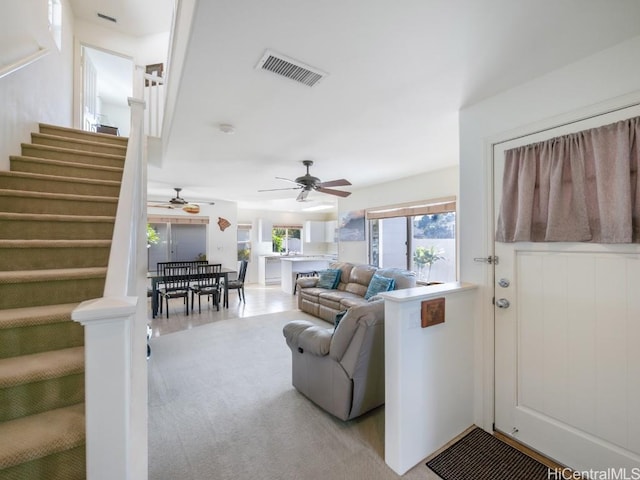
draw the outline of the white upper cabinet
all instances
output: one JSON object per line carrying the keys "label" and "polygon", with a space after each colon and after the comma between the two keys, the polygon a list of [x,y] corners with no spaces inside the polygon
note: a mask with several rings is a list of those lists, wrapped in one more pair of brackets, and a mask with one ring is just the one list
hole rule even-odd
{"label": "white upper cabinet", "polygon": [[324,242],[331,243],[335,242],[335,231],[337,227],[337,221],[333,220],[334,221],[305,221],[304,228],[304,241],[307,243]]}
{"label": "white upper cabinet", "polygon": [[272,236],[273,222],[269,220],[265,219],[259,219],[259,242],[272,242]]}

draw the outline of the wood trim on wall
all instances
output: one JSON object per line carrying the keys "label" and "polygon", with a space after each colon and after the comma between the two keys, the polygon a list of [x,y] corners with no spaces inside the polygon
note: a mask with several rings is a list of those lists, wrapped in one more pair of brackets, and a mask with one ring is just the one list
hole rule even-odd
{"label": "wood trim on wall", "polygon": [[366,209],[366,217],[368,220],[410,216],[436,214],[456,211],[456,196],[420,201],[417,205],[416,202]]}
{"label": "wood trim on wall", "polygon": [[209,224],[209,217],[199,216],[175,216],[167,215],[149,214],[147,217],[147,221],[150,223],[161,223],[184,224]]}

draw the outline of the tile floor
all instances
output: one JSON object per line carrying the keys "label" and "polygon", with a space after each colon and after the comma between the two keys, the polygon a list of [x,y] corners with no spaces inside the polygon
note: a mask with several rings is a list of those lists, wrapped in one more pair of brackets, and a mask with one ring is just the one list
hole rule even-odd
{"label": "tile floor", "polygon": [[182,299],[169,300],[169,319],[164,311],[152,320],[151,309],[151,303],[148,299],[148,317],[153,337],[188,329],[205,324],[220,321],[297,309],[296,296],[283,292],[279,285],[273,285],[265,286],[257,284],[245,284],[246,303],[239,302],[237,291],[229,291],[229,309],[221,307],[219,312],[203,296],[202,313],[198,314],[197,297],[195,301],[195,309],[186,316]]}

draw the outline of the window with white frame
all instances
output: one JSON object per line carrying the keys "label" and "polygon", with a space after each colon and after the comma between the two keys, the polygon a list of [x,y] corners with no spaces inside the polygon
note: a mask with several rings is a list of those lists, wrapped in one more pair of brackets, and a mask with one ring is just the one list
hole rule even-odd
{"label": "window with white frame", "polygon": [[62,7],[61,0],[48,0],[48,18],[49,30],[59,51],[62,50]]}
{"label": "window with white frame", "polygon": [[239,224],[237,228],[237,257],[238,261],[247,260],[245,261],[250,261],[251,255],[251,224]]}

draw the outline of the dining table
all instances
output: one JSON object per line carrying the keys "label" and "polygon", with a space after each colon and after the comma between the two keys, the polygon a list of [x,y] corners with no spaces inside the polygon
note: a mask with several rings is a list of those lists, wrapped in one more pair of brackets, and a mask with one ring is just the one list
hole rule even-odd
{"label": "dining table", "polygon": [[[151,282],[151,296],[152,318],[157,316],[159,305],[159,283],[160,285],[164,277],[157,271],[150,271],[147,273],[147,277]],[[229,268],[223,267],[217,275],[224,280],[223,285],[223,307],[228,309],[229,305],[228,284],[229,274],[237,274],[237,270]],[[197,274],[192,274],[191,276],[194,280],[197,279]]]}

